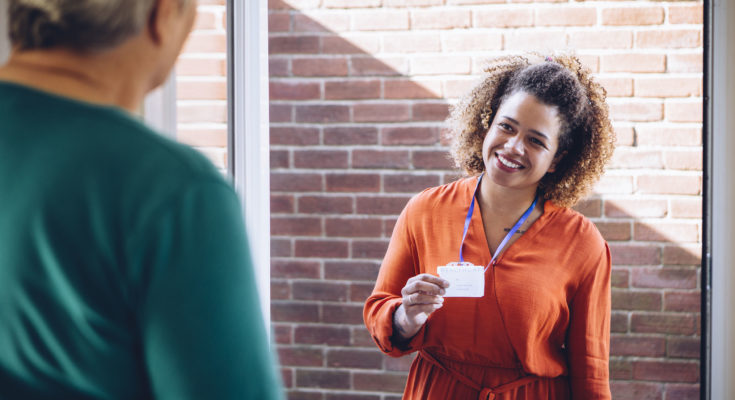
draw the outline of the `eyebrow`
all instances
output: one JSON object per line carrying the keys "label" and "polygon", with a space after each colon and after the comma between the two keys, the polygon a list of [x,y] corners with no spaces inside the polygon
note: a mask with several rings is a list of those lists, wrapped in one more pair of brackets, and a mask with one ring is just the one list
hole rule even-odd
{"label": "eyebrow", "polygon": [[[545,133],[535,130],[531,129],[530,131],[535,134],[544,138],[547,140],[550,140],[548,135],[544,134]],[[505,115],[501,115],[501,117],[509,120],[515,124],[518,125],[520,125],[520,123],[516,120],[510,117]]]}

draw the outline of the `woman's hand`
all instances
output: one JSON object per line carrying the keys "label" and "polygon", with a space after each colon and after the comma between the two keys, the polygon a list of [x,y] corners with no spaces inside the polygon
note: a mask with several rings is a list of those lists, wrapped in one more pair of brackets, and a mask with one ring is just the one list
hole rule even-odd
{"label": "woman's hand", "polygon": [[413,277],[409,279],[404,287],[401,291],[403,301],[394,314],[394,336],[400,340],[405,340],[409,339],[415,335],[425,323],[429,316],[436,310],[442,307],[444,299],[445,289],[449,286],[449,282],[443,279],[433,275],[424,273]]}

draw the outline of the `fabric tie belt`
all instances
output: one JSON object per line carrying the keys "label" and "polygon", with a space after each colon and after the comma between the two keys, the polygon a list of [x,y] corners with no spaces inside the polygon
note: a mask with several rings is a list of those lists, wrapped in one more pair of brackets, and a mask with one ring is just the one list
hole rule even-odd
{"label": "fabric tie belt", "polygon": [[541,379],[541,377],[532,375],[528,375],[505,384],[494,387],[483,387],[477,383],[460,373],[445,366],[431,354],[424,350],[419,351],[419,356],[433,365],[450,374],[460,382],[469,387],[479,392],[478,400],[496,400],[496,395],[501,394],[537,381]]}

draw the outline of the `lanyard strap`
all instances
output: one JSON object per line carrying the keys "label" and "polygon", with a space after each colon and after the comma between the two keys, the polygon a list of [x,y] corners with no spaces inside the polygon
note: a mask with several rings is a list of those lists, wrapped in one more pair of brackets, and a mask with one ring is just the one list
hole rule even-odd
{"label": "lanyard strap", "polygon": [[[491,260],[485,270],[494,263],[499,254],[507,243],[528,218],[536,205],[538,200],[538,194],[534,199],[532,203],[508,233],[495,251]],[[484,171],[478,178],[477,184],[473,193],[471,202],[465,221],[459,255],[460,262],[464,263],[463,254],[463,246],[474,210],[475,202],[475,198],[482,178],[484,174]]]}

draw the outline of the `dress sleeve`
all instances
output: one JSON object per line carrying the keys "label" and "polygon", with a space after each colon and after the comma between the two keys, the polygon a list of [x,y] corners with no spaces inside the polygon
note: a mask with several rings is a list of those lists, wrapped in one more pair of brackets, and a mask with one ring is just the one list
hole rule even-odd
{"label": "dress sleeve", "polygon": [[199,183],[187,188],[146,222],[145,227],[133,240],[142,271],[139,281],[138,320],[143,360],[154,399],[282,399],[280,378],[268,342],[240,207],[236,194],[226,182],[213,181]]}
{"label": "dress sleeve", "polygon": [[408,279],[418,274],[420,270],[414,241],[409,228],[408,215],[413,199],[401,213],[394,228],[387,252],[382,263],[374,290],[366,302],[363,313],[366,326],[377,346],[386,354],[397,357],[410,353],[419,349],[424,340],[425,324],[409,342],[398,343],[393,341],[393,316],[396,310],[402,303],[401,291]]}
{"label": "dress sleeve", "polygon": [[592,264],[588,274],[580,283],[571,304],[570,311],[570,324],[566,344],[569,363],[569,371],[572,399],[611,399],[609,384],[609,348],[610,336],[611,292],[610,288],[611,262],[609,247],[600,239],[604,245],[597,257],[592,257],[588,262]]}

